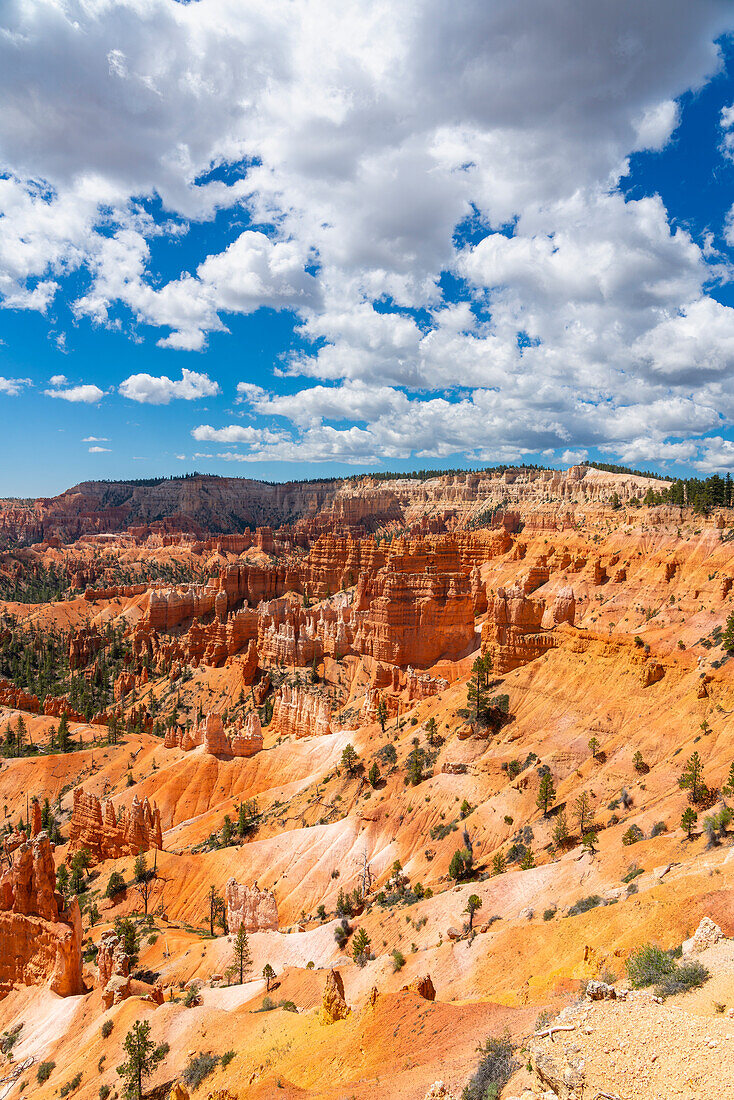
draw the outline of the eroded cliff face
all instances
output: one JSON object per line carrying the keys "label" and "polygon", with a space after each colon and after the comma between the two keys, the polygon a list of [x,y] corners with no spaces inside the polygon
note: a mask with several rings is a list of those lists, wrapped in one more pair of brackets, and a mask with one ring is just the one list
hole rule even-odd
{"label": "eroded cliff face", "polygon": [[48,981],[52,990],[62,997],[83,993],[81,950],[82,934],[81,916],[76,896],[66,909],[62,898],[55,890],[55,869],[52,847],[45,833],[40,833],[30,842],[21,837],[11,838],[10,867],[0,876],[0,995],[7,994],[14,985],[33,985]]}
{"label": "eroded cliff face", "polygon": [[[573,591],[570,587],[563,588],[547,607],[545,599],[534,599],[526,595],[524,584],[518,584],[510,589],[499,588],[497,594],[490,599],[481,635],[482,653],[491,655],[493,670],[500,675],[511,671],[541,656],[557,644],[554,628],[563,622],[573,625],[575,613],[575,601]],[[538,578],[541,584],[548,580],[547,570],[544,578]]]}
{"label": "eroded cliff face", "polygon": [[275,697],[271,722],[272,729],[283,736],[292,736],[296,738],[327,735],[333,732],[332,723],[333,705],[331,700],[324,694],[285,684]]}
{"label": "eroded cliff face", "polygon": [[[325,532],[363,536],[380,528],[415,528],[417,534],[459,527],[476,513],[488,508],[534,507],[551,497],[561,504],[547,509],[548,530],[573,522],[571,505],[580,507],[607,499],[614,490],[623,502],[644,494],[649,487],[660,489],[666,483],[634,475],[612,475],[580,465],[565,472],[524,469],[445,475],[423,480],[404,478],[380,482],[366,476],[356,481],[271,484],[244,479],[201,476],[144,486],[123,482],[84,482],[53,498],[42,498],[23,505],[14,500],[0,501],[0,540],[24,542],[55,539],[68,542],[83,535],[132,529],[142,536],[185,531],[201,538],[207,532],[221,532],[229,538],[241,538],[230,529],[280,528],[284,523],[293,525],[293,537],[285,535],[281,543],[295,545],[302,535],[312,539]],[[260,545],[269,546],[266,536]]]}
{"label": "eroded cliff face", "polygon": [[226,919],[229,932],[235,935],[242,926],[247,933],[263,931],[273,931],[278,929],[278,911],[275,898],[272,893],[258,889],[256,884],[252,886],[238,883],[234,878],[227,882],[225,889]]}
{"label": "eroded cliff face", "polygon": [[191,729],[177,728],[172,727],[165,733],[164,744],[166,748],[178,748],[187,752],[201,745],[206,753],[224,758],[255,756],[263,747],[263,736],[260,720],[257,711],[251,711],[233,727],[226,731],[220,714],[212,712]]}
{"label": "eroded cliff face", "polygon": [[[155,1041],[172,1040],[165,1072],[171,1079],[202,1046],[202,1024],[215,1056],[236,1048],[236,1059],[212,1081],[212,1092],[275,1094],[277,1077],[309,1100],[324,1100],[325,1089],[370,1096],[376,1079],[389,1100],[421,1095],[451,1064],[450,1092],[457,1097],[477,1066],[476,1046],[507,1028],[522,1042],[542,1010],[552,1012],[607,970],[622,978],[628,952],[649,939],[669,948],[690,938],[704,915],[732,936],[729,832],[710,847],[700,828],[706,815],[719,812],[733,756],[734,665],[723,646],[722,628],[734,605],[733,516],[707,518],[623,505],[636,482],[578,471],[564,477],[533,472],[395,483],[375,516],[365,502],[317,494],[286,527],[190,538],[143,524],[130,535],[38,551],[46,561],[68,561],[77,581],[115,559],[171,566],[189,582],[118,585],[29,613],[29,622],[73,623],[75,672],[92,683],[107,622],[118,630],[123,656],[115,667],[119,743],[86,745],[71,754],[46,753],[51,717],[25,713],[35,755],[2,761],[0,791],[12,821],[30,815],[32,832],[40,830],[40,804],[26,805],[27,790],[62,804],[61,827],[74,799],[71,846],[97,846],[99,883],[119,869],[129,882],[136,846],[104,845],[106,809],[71,793],[81,782],[124,802],[130,772],[139,806],[159,807],[167,832],[146,923],[133,890],[99,902],[100,919],[84,930],[97,946],[98,981],[72,1042],[51,1054],[62,1072],[42,1098],[74,1075],[77,1056],[97,1065],[100,998],[124,1019],[150,1018]],[[233,953],[221,916],[252,931],[253,979],[272,964],[282,1000],[292,1000],[300,1012],[259,1014],[265,989],[221,989]],[[166,983],[165,1009],[158,1013],[135,999],[149,994],[128,973],[113,926],[118,916],[138,920],[141,968]],[[467,717],[469,676],[479,651],[491,654],[490,694],[507,700],[507,720],[479,730]],[[690,794],[678,784],[686,758],[699,752],[708,793],[690,841],[678,825]],[[24,940],[17,930],[22,969],[42,980],[55,969],[55,940]],[[574,809],[583,792],[591,801],[597,851],[585,851]],[[452,858],[471,845],[475,870],[457,882],[450,876]],[[344,963],[362,927],[372,945],[363,967]],[[539,783],[549,768],[557,794],[548,815],[538,807]],[[708,1030],[721,986],[710,987],[697,1003]],[[206,985],[200,1006],[187,1008],[180,991]],[[481,902],[470,931],[467,906],[473,894]],[[112,1088],[120,1056],[100,1073]],[[233,1027],[209,1028],[221,1009]],[[325,985],[323,1028],[314,1028]],[[600,903],[586,912],[577,903],[592,896]],[[464,526],[481,511],[488,526]],[[115,1018],[112,1043],[126,1034]],[[564,814],[569,836],[554,834]],[[359,533],[375,520],[378,535]],[[623,506],[607,502],[613,487]]]}
{"label": "eroded cliff face", "polygon": [[160,810],[146,798],[141,802],[134,794],[129,811],[122,806],[118,811],[109,800],[102,804],[94,794],[78,787],[74,790],[73,807],[69,836],[69,855],[84,849],[90,854],[92,864],[129,855],[137,856],[141,852],[163,848]]}

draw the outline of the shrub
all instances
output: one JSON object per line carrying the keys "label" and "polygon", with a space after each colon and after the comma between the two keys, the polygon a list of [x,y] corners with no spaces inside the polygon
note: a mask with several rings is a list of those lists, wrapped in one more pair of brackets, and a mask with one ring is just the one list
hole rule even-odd
{"label": "shrub", "polygon": [[61,1097],[65,1097],[78,1088],[82,1079],[82,1073],[80,1072],[73,1078],[64,1085],[60,1087],[59,1094]]}
{"label": "shrub", "polygon": [[221,1055],[221,1064],[223,1068],[226,1068],[235,1057],[235,1050],[230,1050]]}
{"label": "shrub", "polygon": [[100,1086],[99,1093],[99,1100],[106,1100],[109,1096],[111,1091],[110,1086],[105,1084],[105,1085]]}
{"label": "shrub", "polygon": [[52,1061],[40,1063],[37,1070],[37,1080],[39,1084],[41,1084],[47,1081],[55,1067],[56,1063]]}
{"label": "shrub", "polygon": [[279,1002],[279,1007],[286,1011],[297,1013],[298,1011],[297,1007],[293,1001],[289,1000],[283,1000]]}
{"label": "shrub", "polygon": [[653,826],[651,832],[651,837],[656,837],[667,832],[667,827],[666,823],[662,821],[657,821]]}
{"label": "shrub", "polygon": [[568,916],[574,916],[589,911],[594,908],[605,904],[602,898],[598,895],[590,895],[577,901],[568,911]]}
{"label": "shrub", "polygon": [[641,829],[636,824],[632,824],[622,836],[622,841],[623,845],[630,846],[640,841],[644,840],[644,835]]}
{"label": "shrub", "polygon": [[505,1035],[499,1038],[490,1036],[476,1050],[481,1056],[479,1064],[473,1076],[462,1092],[462,1100],[496,1100],[501,1091],[517,1068],[518,1064],[514,1057],[515,1047],[509,1036]]}
{"label": "shrub", "polygon": [[208,1075],[212,1073],[219,1062],[219,1058],[209,1053],[200,1053],[190,1059],[183,1072],[183,1080],[187,1087],[192,1091],[198,1088]]}
{"label": "shrub", "polygon": [[19,1038],[24,1024],[21,1022],[5,1032],[0,1037],[0,1051],[6,1055],[10,1055],[14,1045]]}
{"label": "shrub", "polygon": [[397,972],[402,969],[406,961],[404,955],[397,948],[392,951],[393,967],[393,972]]}
{"label": "shrub", "polygon": [[113,1021],[110,1019],[108,1019],[103,1022],[101,1029],[101,1033],[103,1038],[108,1038],[111,1033],[113,1029]]}
{"label": "shrub", "polygon": [[630,883],[635,878],[643,874],[644,873],[644,869],[634,866],[629,869],[629,870],[625,876],[623,876],[621,881],[624,883]]}
{"label": "shrub", "polygon": [[543,921],[549,921],[553,919],[555,915],[557,910],[554,908],[547,908],[543,914]]}
{"label": "shrub", "polygon": [[656,988],[656,994],[664,998],[671,995],[697,988],[704,984],[710,977],[709,971],[699,961],[681,966],[677,966],[672,974],[665,978]]}
{"label": "shrub", "polygon": [[667,951],[654,944],[644,944],[628,958],[626,965],[631,984],[637,988],[655,986],[655,994],[663,998],[679,992],[683,992],[701,986],[710,976],[708,970],[700,963],[692,963],[681,966],[676,965],[674,956],[675,952]]}

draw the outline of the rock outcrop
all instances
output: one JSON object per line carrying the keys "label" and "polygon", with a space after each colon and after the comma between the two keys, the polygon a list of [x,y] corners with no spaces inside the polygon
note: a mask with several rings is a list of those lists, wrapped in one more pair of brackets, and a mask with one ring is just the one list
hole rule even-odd
{"label": "rock outcrop", "polygon": [[125,951],[123,941],[111,930],[102,934],[97,955],[98,979],[99,985],[103,988],[102,999],[105,1008],[109,1008],[127,998],[131,992],[129,972],[130,960]]}
{"label": "rock outcrop", "polygon": [[684,954],[696,954],[707,949],[725,938],[721,928],[709,917],[703,917],[693,936],[683,942],[682,949]]}
{"label": "rock outcrop", "polygon": [[146,799],[142,803],[134,795],[129,811],[122,807],[117,812],[111,802],[107,801],[103,806],[93,793],[87,793],[80,787],[75,789],[70,830],[69,856],[83,848],[89,852],[93,864],[103,861],[163,848],[160,810]]}
{"label": "rock outcrop", "polygon": [[296,738],[327,735],[333,732],[331,721],[332,713],[332,705],[330,699],[324,694],[295,687],[285,684],[275,698],[271,723],[272,730],[283,736],[291,735]]}
{"label": "rock outcrop", "polygon": [[327,1025],[346,1018],[351,1011],[345,1000],[343,981],[339,972],[332,968],[327,976],[321,1006],[318,1017],[320,1024]]}
{"label": "rock outcrop", "polygon": [[263,737],[261,724],[257,711],[250,711],[245,717],[241,726],[235,727],[229,734],[225,731],[220,713],[211,712],[191,730],[179,728],[171,728],[165,733],[164,746],[168,748],[178,748],[188,751],[202,745],[207,753],[224,758],[253,756],[263,748]]}
{"label": "rock outcrop", "polygon": [[430,975],[426,974],[419,977],[407,985],[402,987],[402,992],[409,992],[414,993],[426,1000],[431,1001],[435,1001],[435,990]]}
{"label": "rock outcrop", "polygon": [[256,885],[251,887],[245,884],[240,884],[233,878],[228,881],[225,888],[226,919],[229,931],[235,934],[242,926],[249,933],[259,931],[278,931],[278,914],[277,905],[274,895],[270,892],[258,889]]}
{"label": "rock outcrop", "polygon": [[82,938],[81,914],[76,896],[68,908],[64,908],[63,898],[55,892],[55,871],[52,847],[45,833],[39,833],[32,842],[21,839],[13,848],[10,866],[0,877],[0,996],[4,995],[15,985],[32,985],[49,981],[50,988],[61,997],[83,993],[81,948]]}
{"label": "rock outcrop", "polygon": [[487,618],[482,629],[482,652],[491,654],[494,671],[501,675],[511,671],[535,659],[556,646],[557,642],[553,632],[556,625],[563,622],[573,625],[575,614],[575,601],[572,589],[562,589],[548,610],[544,599],[536,599],[526,596],[520,584],[507,589],[499,588],[496,595],[489,600]]}

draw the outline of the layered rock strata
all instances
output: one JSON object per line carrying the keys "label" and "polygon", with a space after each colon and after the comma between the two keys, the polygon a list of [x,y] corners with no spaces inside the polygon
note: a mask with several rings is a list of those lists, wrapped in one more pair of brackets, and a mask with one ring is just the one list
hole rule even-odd
{"label": "layered rock strata", "polygon": [[89,853],[93,864],[106,860],[134,855],[154,849],[163,850],[160,810],[146,798],[141,802],[134,795],[129,811],[122,807],[117,812],[111,801],[106,801],[103,806],[96,796],[79,787],[74,790],[73,808],[70,829],[69,856],[85,848]]}
{"label": "layered rock strata", "polygon": [[63,898],[55,890],[55,870],[52,847],[45,833],[39,833],[30,843],[20,836],[13,850],[9,868],[0,876],[0,995],[4,995],[15,985],[33,985],[48,981],[52,990],[62,997],[83,993],[81,946],[82,940],[81,913],[75,896],[68,908],[64,908]]}

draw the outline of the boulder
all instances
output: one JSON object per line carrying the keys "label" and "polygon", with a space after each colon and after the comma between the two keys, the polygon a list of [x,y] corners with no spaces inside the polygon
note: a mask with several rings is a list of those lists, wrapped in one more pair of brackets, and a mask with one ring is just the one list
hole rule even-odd
{"label": "boulder", "polygon": [[443,1081],[437,1081],[430,1087],[423,1100],[458,1100],[457,1095],[449,1090]]}
{"label": "boulder", "polygon": [[412,982],[402,988],[401,992],[412,992],[429,1001],[435,1001],[435,990],[430,975],[424,975],[417,978]]}
{"label": "boulder", "polygon": [[683,954],[697,954],[712,946],[725,937],[721,928],[708,917],[703,917],[693,936],[683,942],[682,947]]}

